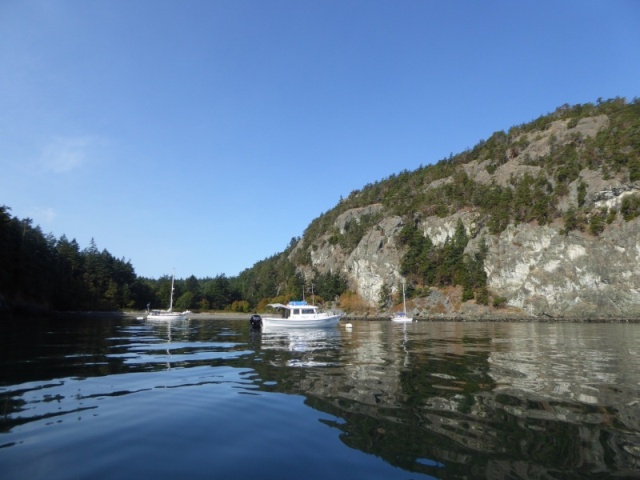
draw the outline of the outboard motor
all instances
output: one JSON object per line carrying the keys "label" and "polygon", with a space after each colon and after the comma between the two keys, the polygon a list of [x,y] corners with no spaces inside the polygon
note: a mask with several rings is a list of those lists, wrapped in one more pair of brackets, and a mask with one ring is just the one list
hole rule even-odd
{"label": "outboard motor", "polygon": [[251,328],[255,330],[258,330],[262,328],[262,320],[259,314],[253,314],[250,319]]}

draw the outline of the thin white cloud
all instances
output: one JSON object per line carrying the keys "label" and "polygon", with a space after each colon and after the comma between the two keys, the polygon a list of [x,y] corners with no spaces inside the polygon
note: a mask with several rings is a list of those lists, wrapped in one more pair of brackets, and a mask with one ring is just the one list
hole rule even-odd
{"label": "thin white cloud", "polygon": [[97,138],[86,136],[84,137],[58,137],[53,140],[43,148],[40,160],[41,165],[44,170],[55,173],[65,173],[79,168],[86,164],[89,158],[90,151],[98,142]]}
{"label": "thin white cloud", "polygon": [[43,225],[49,225],[53,223],[55,218],[57,215],[56,211],[51,207],[39,207],[34,210],[33,216],[37,223]]}

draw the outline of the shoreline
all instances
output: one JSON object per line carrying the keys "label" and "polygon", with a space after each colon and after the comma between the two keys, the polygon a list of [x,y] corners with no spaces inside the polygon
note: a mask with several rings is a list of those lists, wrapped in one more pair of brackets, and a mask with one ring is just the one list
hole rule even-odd
{"label": "shoreline", "polygon": [[[475,315],[438,315],[423,317],[414,317],[414,322],[426,322],[487,323],[619,323],[640,324],[640,318],[636,317],[564,317],[534,316],[482,315],[476,316]],[[123,318],[137,318],[146,316],[144,311],[104,312],[94,311],[87,312],[56,312],[51,316],[57,318],[61,317],[94,318],[102,317]],[[254,313],[216,312],[204,312],[200,313],[191,313],[187,318],[194,320],[240,320],[248,322]],[[356,321],[360,322],[375,321],[391,321],[389,316],[377,315],[366,315],[346,314],[340,321]],[[262,312],[258,315],[263,316],[267,313]]]}

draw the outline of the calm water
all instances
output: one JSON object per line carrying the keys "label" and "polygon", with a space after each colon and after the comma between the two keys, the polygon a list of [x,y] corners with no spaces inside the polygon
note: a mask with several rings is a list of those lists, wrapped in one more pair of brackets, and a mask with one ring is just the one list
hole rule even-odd
{"label": "calm water", "polygon": [[71,319],[0,323],[0,477],[4,479],[145,479],[149,478],[258,479],[477,479],[640,478],[640,324],[429,323],[353,322],[353,329],[251,333],[248,321],[190,320],[169,326],[130,319]]}

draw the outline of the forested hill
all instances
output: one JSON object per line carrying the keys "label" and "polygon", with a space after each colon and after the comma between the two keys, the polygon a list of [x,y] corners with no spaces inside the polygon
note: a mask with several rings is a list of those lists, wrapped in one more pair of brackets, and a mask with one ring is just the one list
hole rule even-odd
{"label": "forested hill", "polygon": [[303,276],[307,289],[312,283],[325,299],[334,299],[337,289],[325,286],[341,286],[340,307],[381,312],[398,306],[401,283],[406,282],[415,315],[475,313],[503,308],[535,315],[640,315],[640,299],[634,292],[640,291],[640,253],[637,248],[640,207],[640,101],[617,98],[592,104],[566,105],[533,121],[497,133],[468,150],[411,172],[407,170],[353,192],[335,207],[311,222],[301,239],[295,239],[283,253],[270,258],[243,272],[246,298],[255,303],[278,292],[296,296],[292,287],[300,291],[300,281],[292,282],[291,271]]}
{"label": "forested hill", "polygon": [[[261,310],[265,304],[313,294],[317,302],[329,301],[348,311],[383,312],[397,307],[401,285],[404,281],[416,315],[477,313],[477,307],[518,309],[530,314],[575,315],[582,306],[590,311],[640,315],[640,300],[632,293],[640,290],[640,253],[637,249],[640,227],[640,100],[615,99],[588,104],[562,107],[531,122],[500,131],[470,149],[414,171],[404,171],[352,192],[332,209],[312,221],[301,238],[293,238],[284,251],[255,264],[236,277],[189,278],[178,281],[176,288],[177,308],[205,309]],[[37,306],[54,309],[112,309],[166,307],[170,278],[146,279],[137,277],[131,263],[98,249],[94,242],[84,250],[73,240],[46,235],[28,219],[13,218],[10,207],[0,207],[0,305]]]}

